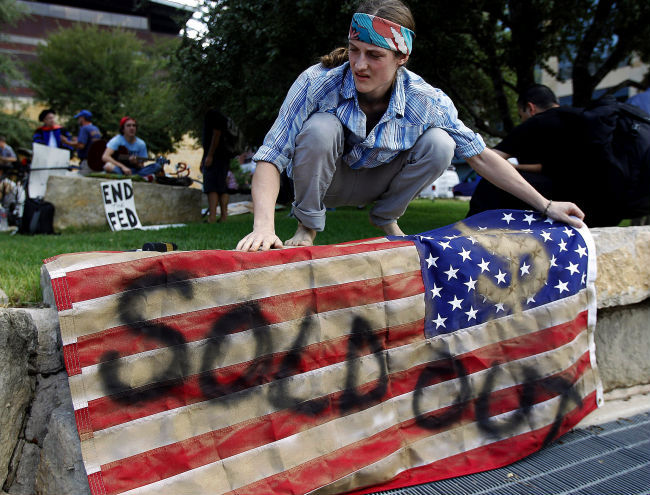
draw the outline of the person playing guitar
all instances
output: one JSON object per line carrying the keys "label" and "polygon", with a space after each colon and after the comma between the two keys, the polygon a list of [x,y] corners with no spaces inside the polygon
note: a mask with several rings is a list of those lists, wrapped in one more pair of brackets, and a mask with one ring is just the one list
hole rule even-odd
{"label": "person playing guitar", "polygon": [[161,167],[157,162],[150,165],[144,166],[144,162],[148,159],[148,154],[146,145],[144,141],[136,136],[137,126],[136,120],[129,116],[125,116],[120,121],[119,130],[120,134],[114,137],[106,144],[106,148],[102,156],[104,171],[115,174],[124,175],[129,175],[136,174],[140,176],[149,178],[159,171]]}

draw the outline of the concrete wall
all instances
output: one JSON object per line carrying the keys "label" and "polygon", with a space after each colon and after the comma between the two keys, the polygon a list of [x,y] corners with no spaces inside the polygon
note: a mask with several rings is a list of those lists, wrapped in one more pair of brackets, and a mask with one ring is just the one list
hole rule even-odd
{"label": "concrete wall", "polygon": [[650,226],[617,228],[616,227],[592,229],[598,257],[598,274],[596,284],[598,306],[599,310],[595,337],[597,359],[604,390],[608,391],[618,388],[650,383]]}
{"label": "concrete wall", "polygon": [[[70,227],[106,226],[107,224],[100,183],[104,180],[93,178],[51,175],[48,179],[47,190],[44,199],[55,205],[54,227],[55,232]],[[138,216],[142,225],[152,225],[194,222],[201,221],[201,206],[202,192],[198,189],[179,186],[172,186],[141,182],[133,182],[134,200]]]}
{"label": "concrete wall", "polygon": [[[62,360],[58,319],[49,282],[44,271],[41,283],[45,303],[53,304],[51,308],[38,310],[0,309],[0,405],[0,473],[0,488],[11,494],[82,494],[89,493],[78,440],[66,374]],[[598,364],[605,391],[650,384],[650,254],[650,226],[638,227],[593,229],[598,258],[598,275],[596,284],[598,296],[598,320],[595,339]],[[618,398],[625,393],[617,390]]]}

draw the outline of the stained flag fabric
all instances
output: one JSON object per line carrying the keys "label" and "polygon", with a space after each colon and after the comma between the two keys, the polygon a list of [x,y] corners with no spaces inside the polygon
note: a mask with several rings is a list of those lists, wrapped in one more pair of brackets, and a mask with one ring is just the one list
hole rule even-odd
{"label": "stained flag fabric", "polygon": [[46,259],[59,314],[64,353],[85,466],[92,494],[362,494],[462,475],[503,466],[538,450],[575,425],[603,400],[594,355],[596,257],[589,231],[550,221],[533,212],[502,210],[483,213],[452,225],[414,236],[380,238],[343,244],[247,253],[230,251],[77,253]]}

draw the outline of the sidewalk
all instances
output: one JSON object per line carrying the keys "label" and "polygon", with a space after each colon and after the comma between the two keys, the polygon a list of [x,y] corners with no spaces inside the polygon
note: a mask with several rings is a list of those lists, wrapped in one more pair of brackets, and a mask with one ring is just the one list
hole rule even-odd
{"label": "sidewalk", "polygon": [[542,450],[533,454],[522,460],[499,469],[401,489],[377,492],[386,495],[511,495],[515,494],[534,495],[582,494],[587,495],[650,494],[650,385],[605,393],[605,405],[589,415],[573,430]]}

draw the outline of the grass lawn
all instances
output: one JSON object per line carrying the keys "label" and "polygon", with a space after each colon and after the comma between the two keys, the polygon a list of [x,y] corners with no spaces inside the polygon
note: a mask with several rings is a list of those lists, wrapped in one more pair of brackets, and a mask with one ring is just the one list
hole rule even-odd
{"label": "grass lawn", "polygon": [[[8,296],[10,306],[23,306],[38,305],[42,300],[40,285],[40,270],[43,259],[64,253],[95,251],[118,251],[139,249],[145,242],[175,242],[180,250],[233,249],[239,240],[252,229],[253,215],[231,216],[225,224],[194,223],[180,228],[173,228],[156,231],[131,231],[111,232],[108,227],[101,229],[67,230],[60,235],[23,236],[0,233],[0,287]],[[409,234],[419,233],[456,222],[466,215],[469,204],[462,201],[438,199],[434,201],[428,200],[414,200],[399,223],[403,231]],[[382,232],[368,222],[368,207],[362,210],[352,207],[345,207],[327,213],[327,229],[316,237],[316,243],[322,245],[381,236]],[[289,238],[295,232],[296,220],[287,217],[287,209],[276,212],[276,231],[282,240]]]}

